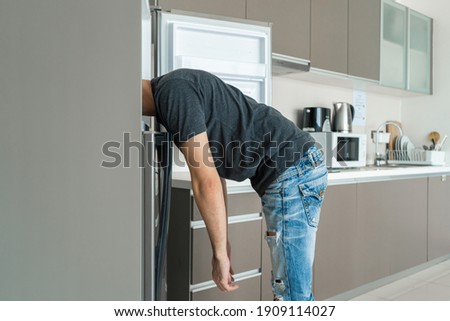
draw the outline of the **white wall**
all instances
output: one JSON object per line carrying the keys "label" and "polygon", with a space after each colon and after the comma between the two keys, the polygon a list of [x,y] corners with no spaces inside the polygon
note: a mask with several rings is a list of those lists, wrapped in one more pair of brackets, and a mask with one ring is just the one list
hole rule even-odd
{"label": "white wall", "polygon": [[[447,16],[450,11],[450,2],[447,0],[403,0],[399,2],[434,19],[433,32],[433,95],[403,99],[402,104],[402,120],[407,132],[416,144],[429,144],[427,137],[429,132],[436,130],[443,136],[445,134],[450,134],[450,65],[447,58],[450,57],[450,21]],[[449,151],[450,141],[443,147],[447,152],[446,159],[448,164],[450,159]]]}
{"label": "white wall", "polygon": [[[353,90],[346,88],[319,84],[301,80],[297,80],[285,77],[273,77],[273,106],[285,115],[289,119],[297,123],[297,113],[305,107],[312,106],[318,106],[332,108],[333,102],[342,101],[353,103]],[[394,96],[378,94],[370,92],[366,92],[366,107],[367,105],[366,124],[364,127],[353,127],[353,131],[359,133],[366,133],[368,136],[368,162],[373,162],[374,146],[370,139],[370,134],[371,130],[375,130],[381,123],[387,120],[394,120],[401,121],[401,98]]]}

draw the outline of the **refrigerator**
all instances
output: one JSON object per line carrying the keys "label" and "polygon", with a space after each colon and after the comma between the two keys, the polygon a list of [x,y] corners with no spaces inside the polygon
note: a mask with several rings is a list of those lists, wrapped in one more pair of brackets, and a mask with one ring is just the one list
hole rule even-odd
{"label": "refrigerator", "polygon": [[[143,15],[142,31],[142,53],[143,79],[150,79],[155,76],[160,76],[179,68],[201,69],[213,73],[227,83],[237,87],[247,95],[262,103],[271,104],[271,31],[270,24],[247,21],[180,11],[165,12],[154,6],[150,6],[148,0],[142,0]],[[170,177],[172,170],[187,171],[187,167],[179,164],[184,164],[182,154],[177,150],[172,148],[171,137],[154,119],[145,119],[143,138],[145,157],[143,198],[144,202],[144,282],[144,300],[163,300],[167,298],[166,287],[167,238],[177,236],[171,235],[169,229]],[[178,162],[172,160],[174,154]]]}

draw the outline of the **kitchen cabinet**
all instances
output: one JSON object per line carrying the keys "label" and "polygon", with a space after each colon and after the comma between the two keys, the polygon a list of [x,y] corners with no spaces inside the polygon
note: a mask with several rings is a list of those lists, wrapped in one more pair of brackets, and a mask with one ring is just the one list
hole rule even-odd
{"label": "kitchen cabinet", "polygon": [[272,23],[272,51],[276,53],[309,60],[310,56],[310,14],[311,0],[281,0],[277,1],[269,0],[247,0],[247,19],[259,21],[266,21]]}
{"label": "kitchen cabinet", "polygon": [[450,204],[450,180],[448,176],[429,177],[428,204],[428,260],[430,260],[446,255],[450,254],[450,216],[449,212]]}
{"label": "kitchen cabinet", "polygon": [[261,300],[261,278],[262,226],[261,203],[259,196],[255,192],[235,193],[228,194],[227,206],[229,215],[228,233],[232,249],[232,264],[234,269],[236,282],[240,285],[240,290],[229,293],[219,292],[211,278],[211,264],[212,252],[209,237],[190,189],[172,188],[170,223],[168,241],[167,266],[167,299],[175,300]]}
{"label": "kitchen cabinet", "polygon": [[316,251],[313,276],[314,278],[314,294],[316,299],[322,300],[352,289],[357,286],[355,281],[356,255],[355,249],[357,240],[357,215],[356,184],[328,186],[322,208],[316,243]]}
{"label": "kitchen cabinet", "polygon": [[431,65],[432,59],[431,55],[432,45],[432,19],[415,11],[395,2],[384,0],[382,3],[381,48],[380,77],[380,84],[386,86],[422,93],[431,93]]}
{"label": "kitchen cabinet", "polygon": [[310,58],[312,67],[340,73],[347,74],[348,30],[348,0],[315,0],[311,2],[311,51]]}
{"label": "kitchen cabinet", "polygon": [[431,54],[432,32],[432,19],[409,8],[408,31],[409,29],[408,48],[408,79],[407,88],[408,90],[422,93],[431,93],[431,65],[432,59]]}
{"label": "kitchen cabinet", "polygon": [[407,47],[407,7],[392,1],[383,0],[382,5],[381,42],[380,82],[381,85],[392,87],[406,89],[406,77],[407,57],[406,53]]}
{"label": "kitchen cabinet", "polygon": [[260,290],[261,276],[257,276],[259,275],[240,281],[236,281],[239,285],[239,289],[235,291],[231,292],[225,294],[216,287],[209,288],[201,291],[194,290],[191,297],[192,301],[224,301],[222,300],[231,301],[250,301],[248,300],[259,301],[260,299]]}
{"label": "kitchen cabinet", "polygon": [[309,61],[312,68],[377,82],[382,86],[428,94],[432,92],[432,19],[391,0],[282,0],[278,1],[264,0],[232,0],[228,1],[210,0],[159,0],[160,5],[166,10],[176,9],[245,19],[272,22],[272,52]]}
{"label": "kitchen cabinet", "polygon": [[427,178],[399,180],[382,182],[358,184],[357,194],[358,204],[357,267],[357,283],[361,285],[420,264],[427,261],[427,250],[426,246],[427,232]]}
{"label": "kitchen cabinet", "polygon": [[310,58],[312,67],[365,79],[379,81],[380,85],[423,93],[431,93],[432,37],[432,19],[391,0],[319,0],[311,2],[311,51]]}
{"label": "kitchen cabinet", "polygon": [[348,10],[348,74],[352,76],[378,81],[380,78],[380,30],[381,24],[380,20],[381,14],[381,5],[380,0],[349,0]]}
{"label": "kitchen cabinet", "polygon": [[317,68],[371,80],[379,80],[380,52],[380,0],[320,0],[311,2],[311,66]]}
{"label": "kitchen cabinet", "polygon": [[159,0],[159,4],[163,10],[172,10],[172,9],[196,12],[207,14],[217,15],[245,19],[246,17],[246,0],[229,0],[225,1],[219,0]]}
{"label": "kitchen cabinet", "polygon": [[426,177],[422,178],[328,186],[322,209],[316,244],[316,254],[314,268],[314,292],[317,299],[322,300],[423,263],[427,261],[427,196],[428,182]]}

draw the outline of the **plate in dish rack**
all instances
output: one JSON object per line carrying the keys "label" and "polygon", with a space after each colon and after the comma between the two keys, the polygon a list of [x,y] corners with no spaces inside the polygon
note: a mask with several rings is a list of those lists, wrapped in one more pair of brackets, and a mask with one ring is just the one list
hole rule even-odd
{"label": "plate in dish rack", "polygon": [[402,135],[401,137],[400,135],[396,137],[395,140],[395,144],[394,144],[396,152],[397,151],[401,151],[401,145]]}

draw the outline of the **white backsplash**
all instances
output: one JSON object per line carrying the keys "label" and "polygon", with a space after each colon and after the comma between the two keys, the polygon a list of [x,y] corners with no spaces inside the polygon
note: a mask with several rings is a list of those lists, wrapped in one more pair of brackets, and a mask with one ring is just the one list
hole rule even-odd
{"label": "white backsplash", "polygon": [[[353,103],[353,90],[339,87],[319,84],[280,76],[273,78],[273,100],[272,105],[276,108],[288,118],[297,124],[298,112],[305,107],[320,106],[332,109],[332,103],[340,101]],[[364,127],[358,126],[353,126],[353,132],[360,133],[366,133],[368,136],[367,155],[368,164],[373,163],[374,145],[370,138],[371,130],[375,130],[381,123],[387,120],[392,120],[401,121],[401,106],[402,102],[401,98],[393,96],[378,94],[370,92],[366,92],[366,124]]]}

